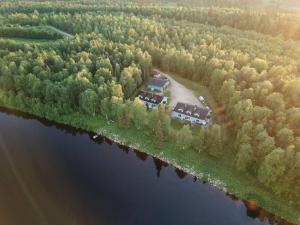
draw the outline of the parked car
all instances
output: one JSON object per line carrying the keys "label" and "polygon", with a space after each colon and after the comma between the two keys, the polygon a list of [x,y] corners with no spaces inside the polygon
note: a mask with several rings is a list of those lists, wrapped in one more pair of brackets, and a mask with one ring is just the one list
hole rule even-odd
{"label": "parked car", "polygon": [[200,102],[205,102],[205,98],[203,96],[199,96],[198,98]]}

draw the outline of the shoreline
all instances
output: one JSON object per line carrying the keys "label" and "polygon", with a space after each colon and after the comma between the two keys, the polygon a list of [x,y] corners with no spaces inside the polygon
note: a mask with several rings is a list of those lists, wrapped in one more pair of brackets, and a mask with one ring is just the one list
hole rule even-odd
{"label": "shoreline", "polygon": [[[160,149],[151,149],[141,145],[140,143],[134,143],[133,144],[131,140],[127,140],[124,136],[110,132],[108,128],[110,127],[117,127],[117,125],[112,125],[109,121],[99,120],[99,123],[106,124],[106,127],[101,127],[97,130],[91,129],[88,128],[88,121],[84,121],[83,125],[76,125],[69,116],[67,121],[63,115],[61,119],[57,119],[46,117],[41,116],[31,112],[27,110],[19,109],[13,106],[5,106],[0,103],[0,109],[7,110],[8,112],[17,116],[23,116],[17,114],[20,113],[31,118],[41,120],[41,121],[54,123],[54,125],[60,126],[60,125],[69,127],[70,128],[77,129],[82,132],[89,133],[93,135],[98,135],[107,139],[113,142],[122,146],[131,148],[133,150],[141,152],[153,157],[157,158],[162,161],[167,163],[175,168],[179,169],[188,174],[195,177],[200,180],[206,182],[222,191],[231,195],[235,196],[241,200],[252,201],[256,204],[257,208],[261,208],[265,210],[269,213],[285,221],[289,224],[290,222],[294,224],[300,224],[300,218],[296,218],[296,216],[288,216],[278,213],[281,209],[274,210],[266,205],[261,203],[258,199],[252,198],[246,198],[242,196],[244,194],[239,192],[239,190],[234,191],[233,188],[228,187],[228,185],[220,179],[215,177],[206,171],[200,171],[191,166],[184,165],[184,161],[180,162],[180,160],[165,155],[163,151],[155,152]],[[263,199],[263,203],[267,202],[266,199]],[[84,115],[78,114],[78,118],[79,117]],[[269,220],[271,218],[265,217]],[[96,120],[100,118],[94,118]],[[72,118],[74,115],[71,115]]]}

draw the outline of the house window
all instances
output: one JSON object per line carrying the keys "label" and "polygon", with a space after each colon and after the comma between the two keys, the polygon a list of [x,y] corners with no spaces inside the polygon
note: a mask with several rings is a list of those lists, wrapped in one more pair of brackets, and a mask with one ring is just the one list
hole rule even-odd
{"label": "house window", "polygon": [[191,119],[187,116],[184,118],[187,120]]}
{"label": "house window", "polygon": [[181,114],[178,114],[178,117],[181,117]]}

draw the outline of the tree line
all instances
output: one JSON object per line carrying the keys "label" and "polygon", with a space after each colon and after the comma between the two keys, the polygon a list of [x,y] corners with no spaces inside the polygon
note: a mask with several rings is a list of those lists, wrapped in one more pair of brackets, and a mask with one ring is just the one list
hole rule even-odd
{"label": "tree line", "polygon": [[34,39],[38,39],[55,40],[63,38],[63,36],[62,35],[58,33],[53,31],[46,27],[37,27],[19,26],[0,26],[0,37],[7,38],[17,38]]}

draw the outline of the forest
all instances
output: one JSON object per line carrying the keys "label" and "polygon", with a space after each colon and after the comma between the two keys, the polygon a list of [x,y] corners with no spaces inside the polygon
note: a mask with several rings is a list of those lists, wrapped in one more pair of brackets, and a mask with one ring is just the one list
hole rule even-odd
{"label": "forest", "polygon": [[[181,153],[192,151],[208,155],[217,161],[226,160],[240,173],[252,177],[269,192],[296,209],[300,208],[300,45],[300,17],[295,14],[284,11],[261,11],[238,8],[208,7],[171,7],[160,5],[147,5],[130,3],[122,5],[111,3],[70,4],[66,2],[40,4],[32,2],[19,6],[6,2],[0,4],[0,104],[10,106],[44,116],[58,117],[76,112],[93,117],[99,115],[105,119],[114,121],[124,127],[133,127],[138,130],[146,130],[160,148],[170,139],[176,138],[177,149],[185,150]],[[137,91],[149,79],[153,66],[207,87],[217,104],[214,110],[214,124],[207,129],[197,128],[186,125],[179,129],[172,126],[169,109],[162,107],[150,111],[135,98]],[[52,26],[74,35],[74,38],[66,38],[50,29],[46,26]],[[21,44],[17,38],[30,39],[44,39],[52,42],[41,45],[32,40]]]}

